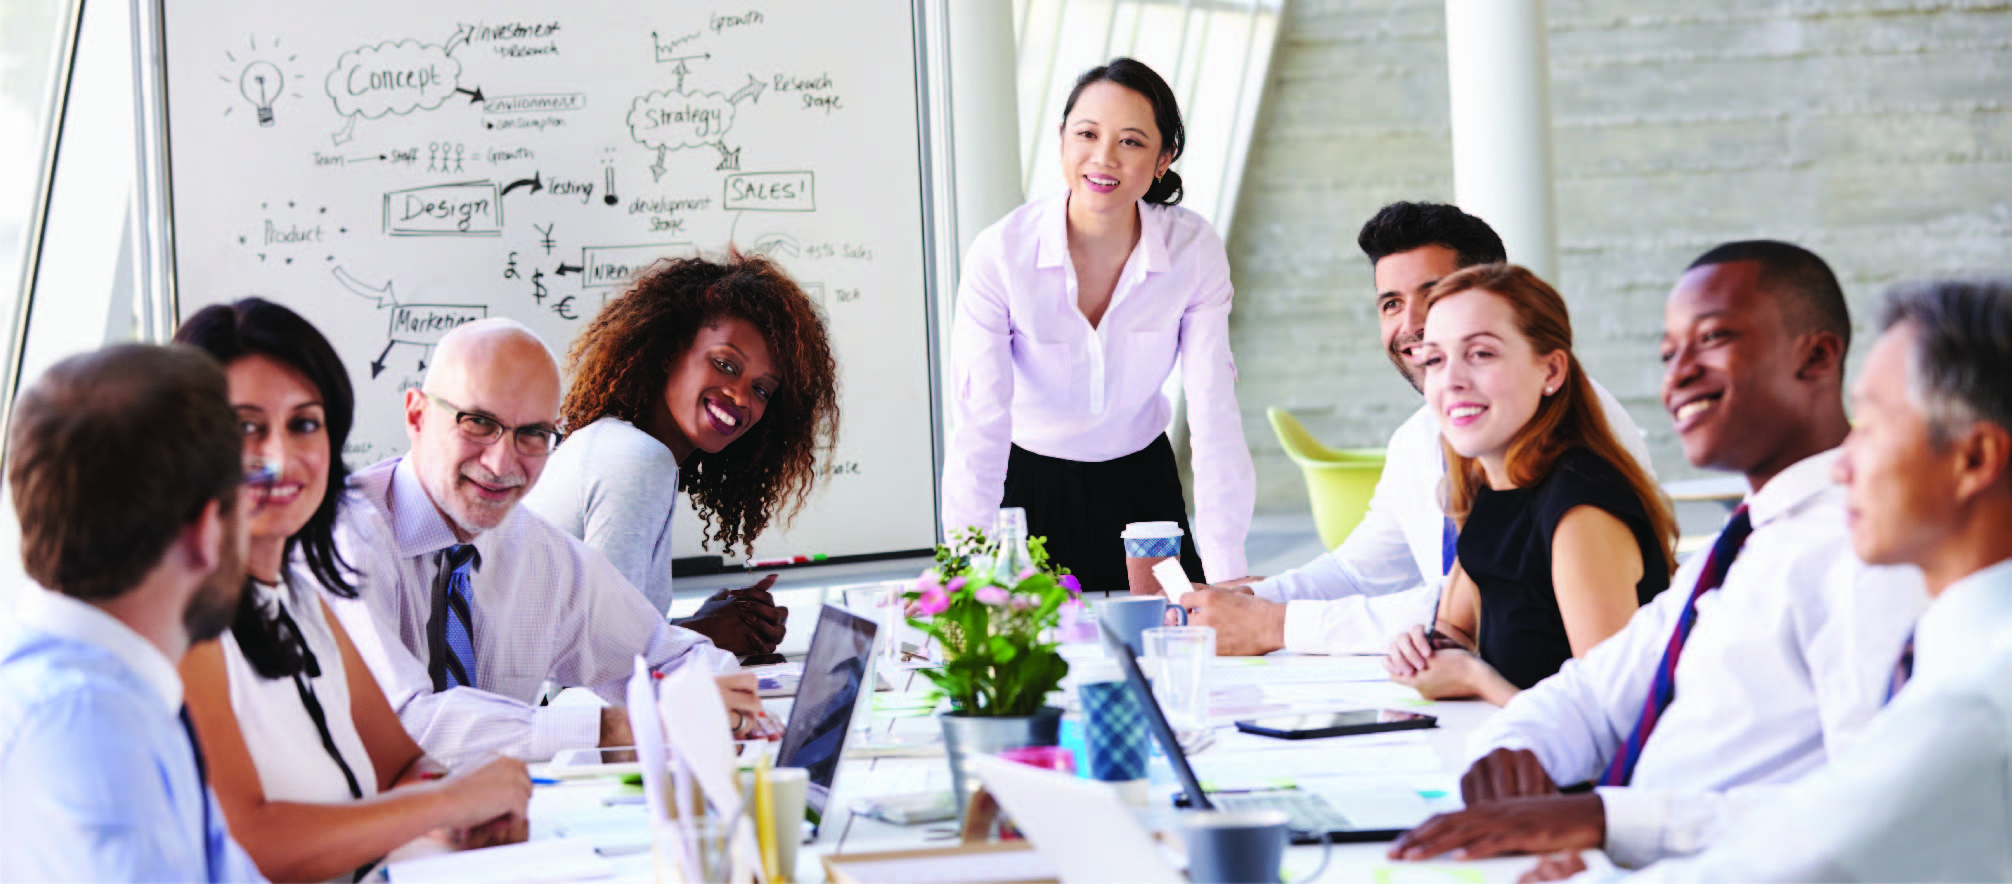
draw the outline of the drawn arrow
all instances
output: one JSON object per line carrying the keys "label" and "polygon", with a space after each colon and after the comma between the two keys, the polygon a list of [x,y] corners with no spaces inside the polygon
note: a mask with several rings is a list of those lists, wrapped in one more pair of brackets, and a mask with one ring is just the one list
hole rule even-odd
{"label": "drawn arrow", "polygon": [[720,151],[721,159],[715,170],[720,171],[740,171],[740,148],[728,148],[722,141],[713,145]]}
{"label": "drawn arrow", "polygon": [[377,358],[370,363],[372,379],[376,379],[385,368],[385,361],[392,348],[396,345],[397,341],[387,341],[387,345]]}
{"label": "drawn arrow", "polygon": [[395,299],[392,282],[388,279],[382,287],[373,287],[358,280],[339,265],[331,271],[340,285],[357,295],[373,302],[380,309],[397,303]]}
{"label": "drawn arrow", "polygon": [[463,89],[458,87],[453,91],[469,95],[471,104],[479,104],[485,100],[481,87],[477,86],[474,90]]}
{"label": "drawn arrow", "polygon": [[728,103],[737,105],[742,98],[748,98],[758,104],[759,97],[767,86],[749,73],[749,82],[734,93],[728,99]]}
{"label": "drawn arrow", "polygon": [[653,182],[660,181],[662,174],[666,171],[665,162],[665,157],[666,149],[660,146],[658,149],[656,162],[648,168],[653,177]]}
{"label": "drawn arrow", "polygon": [[353,134],[356,123],[356,116],[351,115],[342,129],[332,134],[333,143],[339,146],[346,143],[353,138]]}
{"label": "drawn arrow", "polygon": [[581,266],[569,265],[562,262],[555,271],[555,275],[562,276],[571,273],[584,273],[585,268]]}
{"label": "drawn arrow", "polygon": [[532,178],[517,180],[504,187],[499,196],[506,196],[514,190],[524,186],[530,186],[530,193],[535,193],[543,189],[541,179],[541,173],[535,173]]}
{"label": "drawn arrow", "polygon": [[455,33],[449,39],[442,50],[444,54],[450,55],[458,46],[469,42],[471,38],[471,31],[466,25],[458,26]]}

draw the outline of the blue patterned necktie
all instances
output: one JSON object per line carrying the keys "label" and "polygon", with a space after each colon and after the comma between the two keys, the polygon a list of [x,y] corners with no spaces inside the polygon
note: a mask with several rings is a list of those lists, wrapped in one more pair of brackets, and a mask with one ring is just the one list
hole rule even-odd
{"label": "blue patterned necktie", "polygon": [[1911,630],[1904,643],[1889,684],[1885,702],[1890,703],[1911,678],[1914,666],[1915,646],[1915,636]]}
{"label": "blue patterned necktie", "polygon": [[472,621],[471,600],[473,593],[471,577],[479,558],[474,546],[460,543],[444,551],[441,564],[442,573],[446,575],[445,585],[442,638],[446,652],[442,661],[444,669],[444,688],[460,686],[478,687],[475,676],[477,669],[472,637]]}
{"label": "blue patterned necktie", "polygon": [[1696,603],[1703,594],[1720,586],[1753,529],[1746,505],[1741,504],[1715,542],[1673,631],[1634,730],[1619,749],[1599,783],[1604,786],[1628,786],[1640,755],[1662,714],[1675,697],[1674,674],[1684,646],[1697,618]]}

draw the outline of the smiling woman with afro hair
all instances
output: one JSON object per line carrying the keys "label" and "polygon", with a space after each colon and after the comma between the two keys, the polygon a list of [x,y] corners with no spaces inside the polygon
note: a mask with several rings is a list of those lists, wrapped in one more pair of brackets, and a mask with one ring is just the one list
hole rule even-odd
{"label": "smiling woman with afro hair", "polygon": [[[571,381],[561,411],[568,433],[525,503],[540,515],[604,553],[661,611],[671,604],[671,519],[678,491],[685,490],[706,527],[704,545],[750,553],[753,540],[779,515],[787,520],[803,507],[816,480],[818,451],[835,442],[838,423],[836,366],[820,310],[796,283],[766,258],[730,250],[723,260],[694,257],[659,261],[603,307],[573,343],[566,362]],[[773,577],[746,589],[726,591],[706,602],[698,617],[678,622],[738,654],[769,654],[782,637],[782,613],[765,591]]]}

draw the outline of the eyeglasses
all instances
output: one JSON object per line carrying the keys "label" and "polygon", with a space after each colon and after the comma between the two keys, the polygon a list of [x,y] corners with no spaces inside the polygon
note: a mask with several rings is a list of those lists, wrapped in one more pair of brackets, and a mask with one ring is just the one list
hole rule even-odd
{"label": "eyeglasses", "polygon": [[255,510],[263,508],[269,500],[279,479],[279,471],[261,460],[252,460],[246,463],[239,500],[247,503]]}
{"label": "eyeglasses", "polygon": [[513,427],[503,425],[493,417],[476,412],[470,412],[430,392],[424,392],[425,396],[433,403],[456,414],[457,427],[462,435],[471,441],[484,445],[492,445],[507,432],[511,434],[517,452],[524,457],[542,457],[548,455],[559,442],[562,434],[548,426],[536,424]]}

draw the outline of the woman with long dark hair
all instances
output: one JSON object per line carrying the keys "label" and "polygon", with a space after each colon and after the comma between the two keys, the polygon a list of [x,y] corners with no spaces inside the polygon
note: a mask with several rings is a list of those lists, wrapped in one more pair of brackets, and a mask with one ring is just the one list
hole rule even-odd
{"label": "woman with long dark hair", "polygon": [[[1050,559],[1075,573],[1085,591],[1125,591],[1127,584],[1121,535],[1128,522],[1171,521],[1183,529],[1180,560],[1191,582],[1214,582],[1247,576],[1244,546],[1254,503],[1254,475],[1234,391],[1235,369],[1227,337],[1232,290],[1223,242],[1200,215],[1178,207],[1184,185],[1171,167],[1184,150],[1185,132],[1174,95],[1163,79],[1143,63],[1122,57],[1082,74],[1069,96],[1058,133],[1065,191],[1039,196],[977,236],[965,257],[951,342],[953,423],[943,479],[942,519],[946,536],[974,525],[988,529],[1001,506],[1024,508],[1029,535],[1046,536]],[[1192,527],[1167,429],[1173,410],[1163,388],[1178,363],[1185,392],[1197,505]]]}
{"label": "woman with long dark hair", "polygon": [[1458,562],[1445,587],[1433,636],[1420,626],[1398,636],[1386,664],[1395,679],[1430,697],[1477,696],[1500,705],[1623,628],[1638,607],[1667,587],[1674,563],[1675,518],[1659,487],[1614,436],[1593,388],[1572,352],[1572,331],[1565,303],[1555,290],[1524,267],[1491,263],[1465,269],[1437,283],[1428,296],[1424,338],[1413,351],[1423,374],[1427,403],[1438,422],[1447,461],[1445,511],[1459,525]]}
{"label": "woman with long dark hair", "polygon": [[232,833],[271,880],[349,879],[398,846],[439,829],[461,847],[522,840],[530,783],[523,762],[508,758],[453,773],[431,762],[408,735],[343,629],[321,601],[321,592],[352,599],[357,592],[332,537],[348,471],[339,454],[354,420],[354,399],[348,376],[329,343],[310,323],[285,307],[255,297],[199,310],[178,331],[174,341],[204,350],[224,365],[248,457],[268,475],[246,498],[257,503],[247,514],[247,585],[231,628],[218,640],[191,648],[182,665],[188,708],[204,746],[210,781]]}
{"label": "woman with long dark hair", "polygon": [[[659,262],[603,307],[574,341],[567,360],[571,381],[561,411],[569,432],[524,503],[539,515],[603,553],[662,612],[671,603],[672,515],[680,489],[689,495],[709,542],[749,554],[753,541],[774,521],[799,511],[816,480],[818,451],[835,441],[838,421],[836,366],[827,332],[813,302],[786,273],[761,256],[732,251],[722,260],[694,257]],[[739,655],[768,654],[782,638],[784,612],[767,593],[773,575],[748,588],[724,591],[679,625],[708,636],[716,645]]]}

